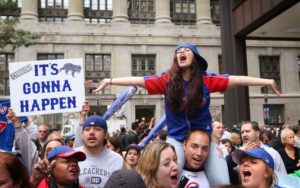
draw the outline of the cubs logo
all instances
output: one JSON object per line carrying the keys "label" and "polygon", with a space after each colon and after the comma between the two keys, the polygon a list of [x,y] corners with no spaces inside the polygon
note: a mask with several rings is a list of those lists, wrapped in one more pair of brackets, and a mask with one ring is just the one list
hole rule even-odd
{"label": "cubs logo", "polygon": [[6,113],[8,108],[6,107],[8,106],[2,106],[0,103],[0,112],[1,114],[5,114]]}
{"label": "cubs logo", "polygon": [[200,185],[196,182],[189,182],[186,186],[186,188],[200,188]]}
{"label": "cubs logo", "polygon": [[1,121],[0,122],[0,133],[6,128],[7,124],[7,122]]}

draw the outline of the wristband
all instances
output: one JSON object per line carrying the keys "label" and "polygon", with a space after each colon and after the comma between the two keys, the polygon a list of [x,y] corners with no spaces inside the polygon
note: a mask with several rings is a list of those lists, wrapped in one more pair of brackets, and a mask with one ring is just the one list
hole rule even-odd
{"label": "wristband", "polygon": [[112,79],[114,78],[110,78],[110,85],[112,85]]}

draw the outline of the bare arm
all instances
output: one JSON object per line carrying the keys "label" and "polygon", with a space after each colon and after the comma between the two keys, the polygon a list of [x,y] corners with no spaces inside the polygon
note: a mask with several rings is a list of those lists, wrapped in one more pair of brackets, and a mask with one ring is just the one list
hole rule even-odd
{"label": "bare arm", "polygon": [[73,147],[74,148],[78,147],[83,145],[82,138],[82,128],[83,124],[86,119],[88,114],[89,114],[90,110],[90,105],[89,107],[88,101],[85,101],[82,106],[82,109],[80,113],[79,114],[79,125],[76,125],[75,128],[75,139]]}
{"label": "bare arm", "polygon": [[280,96],[280,93],[274,80],[272,79],[268,79],[260,78],[245,76],[229,76],[229,83],[228,87],[230,88],[238,86],[270,86],[274,92],[277,96]]}
{"label": "bare arm", "polygon": [[101,81],[97,89],[93,90],[93,92],[96,92],[104,89],[106,86],[111,85],[128,86],[134,86],[145,87],[144,78],[142,77],[123,77],[121,78],[106,78]]}

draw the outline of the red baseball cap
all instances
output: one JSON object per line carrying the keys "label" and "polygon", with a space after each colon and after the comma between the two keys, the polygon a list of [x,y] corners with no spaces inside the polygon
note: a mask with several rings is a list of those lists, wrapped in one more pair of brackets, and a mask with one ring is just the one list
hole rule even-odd
{"label": "red baseball cap", "polygon": [[58,146],[49,151],[48,156],[48,160],[51,160],[56,157],[60,157],[64,158],[75,157],[80,161],[84,161],[86,158],[86,154],[80,151],[76,151],[72,148],[68,146],[64,145],[62,146]]}

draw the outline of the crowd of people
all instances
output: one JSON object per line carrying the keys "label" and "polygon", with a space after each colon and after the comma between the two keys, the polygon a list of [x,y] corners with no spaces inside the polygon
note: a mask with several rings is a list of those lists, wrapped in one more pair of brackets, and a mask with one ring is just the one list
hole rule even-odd
{"label": "crowd of people", "polygon": [[[0,176],[3,185],[14,185],[18,187],[112,187],[141,187],[156,188],[163,187],[167,188],[178,187],[216,187],[211,181],[205,170],[205,165],[209,155],[215,155],[224,160],[229,176],[230,185],[238,187],[273,187],[278,181],[275,172],[279,172],[296,176],[300,169],[299,149],[295,143],[300,137],[300,126],[289,127],[284,125],[276,138],[276,132],[267,127],[261,128],[257,122],[252,121],[242,122],[239,126],[240,132],[227,131],[223,123],[216,121],[212,121],[212,135],[200,128],[189,131],[183,144],[185,162],[181,171],[175,148],[157,135],[145,148],[141,148],[137,145],[142,139],[140,135],[150,131],[144,130],[144,124],[135,122],[136,127],[119,134],[108,135],[106,122],[100,115],[93,115],[82,119],[80,126],[81,134],[74,137],[74,139],[82,138],[82,146],[73,148],[66,144],[65,139],[59,134],[49,132],[44,124],[39,126],[37,138],[31,141],[32,144],[27,147],[19,148],[19,152],[0,152],[0,167],[6,170]],[[25,129],[18,117],[16,117],[11,109],[8,113],[14,122],[16,130]],[[44,137],[45,141],[39,156],[35,142]],[[265,132],[272,132],[272,138],[265,144],[262,139]],[[24,134],[16,135],[16,140],[22,138],[22,140],[30,139],[30,136],[26,130]],[[27,150],[31,151],[35,149],[30,156],[22,155]],[[120,142],[131,139],[133,141],[123,146]],[[278,150],[271,147],[281,142]],[[85,116],[89,111],[82,110],[81,115]],[[215,150],[210,150],[213,142],[216,146]],[[88,104],[84,103],[83,109],[89,109]],[[135,133],[136,139],[132,139],[131,131]]]}
{"label": "crowd of people", "polygon": [[7,118],[14,124],[15,130],[14,152],[8,151],[0,153],[0,168],[4,169],[0,174],[0,186],[5,185],[9,187],[36,187],[40,188],[65,187],[107,188],[122,187],[174,188],[209,187],[229,187],[264,188],[279,187],[276,172],[287,175],[297,176],[300,172],[299,144],[300,134],[299,126],[291,127],[285,126],[279,131],[272,130],[268,127],[261,126],[255,121],[240,122],[232,131],[226,130],[224,123],[217,121],[213,121],[209,111],[210,97],[210,92],[224,92],[235,86],[270,86],[276,95],[280,95],[274,80],[244,76],[222,75],[211,74],[206,72],[208,64],[204,58],[200,55],[196,46],[186,43],[181,43],[176,47],[172,67],[168,73],[158,76],[116,78],[104,79],[94,91],[102,90],[108,85],[115,85],[128,86],[133,85],[146,88],[149,94],[165,94],[165,106],[167,130],[163,130],[143,148],[138,144],[146,137],[155,124],[155,118],[152,119],[149,126],[139,122],[133,122],[128,130],[122,127],[118,133],[109,135],[107,122],[99,115],[90,115],[90,108],[88,102],[84,102],[79,118],[79,125],[73,134],[63,136],[57,131],[50,132],[46,124],[39,125],[37,129],[37,137],[32,136],[22,117],[17,117],[12,108],[8,111]]}

